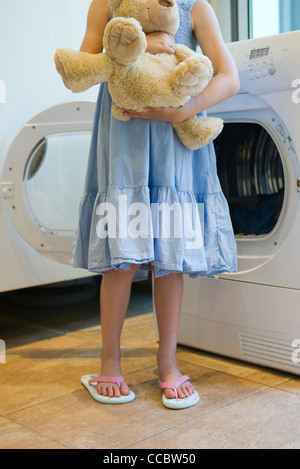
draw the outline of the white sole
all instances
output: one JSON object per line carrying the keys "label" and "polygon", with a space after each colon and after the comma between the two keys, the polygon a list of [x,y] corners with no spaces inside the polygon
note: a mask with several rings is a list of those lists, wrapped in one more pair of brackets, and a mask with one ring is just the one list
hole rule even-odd
{"label": "white sole", "polygon": [[122,395],[119,397],[110,397],[101,395],[97,392],[96,385],[97,384],[89,384],[89,380],[97,376],[99,376],[95,374],[91,374],[89,375],[85,375],[81,377],[81,382],[89,392],[91,395],[97,402],[105,404],[123,404],[131,402],[135,399],[135,395],[132,391],[127,395]]}
{"label": "white sole", "polygon": [[199,394],[195,390],[194,393],[188,397],[187,398],[179,399],[174,398],[172,399],[168,399],[163,392],[162,401],[163,405],[167,408],[176,410],[177,408],[178,410],[191,407],[195,405],[199,402],[200,398]]}

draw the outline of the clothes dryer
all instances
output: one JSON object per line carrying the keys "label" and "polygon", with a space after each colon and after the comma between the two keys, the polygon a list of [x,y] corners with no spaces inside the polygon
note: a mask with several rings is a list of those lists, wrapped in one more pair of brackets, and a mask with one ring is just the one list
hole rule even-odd
{"label": "clothes dryer", "polygon": [[193,280],[186,278],[179,342],[196,348],[271,367],[300,374],[300,247],[299,243],[300,221],[299,199],[300,195],[300,116],[299,91],[297,87],[300,83],[300,31],[275,36],[238,42],[228,45],[239,71],[241,86],[240,92],[234,97],[209,110],[209,115],[221,117],[225,120],[224,131],[215,143],[220,180],[229,205],[238,248],[238,272],[234,274],[225,274],[215,277]]}
{"label": "clothes dryer", "polygon": [[[76,95],[67,90],[55,68],[54,61],[55,50],[65,44],[74,49],[78,49],[84,36],[90,0],[75,0],[69,3],[58,0],[28,0],[24,2],[13,0],[1,4],[0,27],[0,54],[1,58],[0,93],[0,292],[67,281],[78,283],[76,279],[91,276],[84,270],[70,267],[72,237],[78,221],[79,203],[83,188],[96,99],[98,91],[97,87]],[[12,24],[19,36],[12,39]],[[63,259],[64,263],[54,261]]]}
{"label": "clothes dryer", "polygon": [[74,234],[77,222],[80,199],[82,195],[95,108],[95,101],[75,101],[55,105],[41,112],[26,123],[20,130],[9,147],[2,167],[1,180],[2,209],[0,213],[2,225],[1,236],[2,240],[1,249],[1,291],[79,278],[88,275],[86,271],[71,268],[70,264]]}

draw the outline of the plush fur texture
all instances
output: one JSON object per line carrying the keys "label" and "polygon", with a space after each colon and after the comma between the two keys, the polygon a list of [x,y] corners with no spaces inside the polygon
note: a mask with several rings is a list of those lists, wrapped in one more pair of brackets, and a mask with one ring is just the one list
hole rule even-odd
{"label": "plush fur texture", "polygon": [[[213,74],[212,64],[209,59],[200,53],[196,53],[183,45],[177,45],[175,54],[151,54],[146,51],[147,43],[145,33],[160,31],[175,35],[179,24],[179,15],[176,0],[109,0],[109,4],[114,16],[107,25],[104,32],[103,43],[105,52],[98,54],[90,54],[69,49],[58,49],[55,54],[55,62],[57,70],[60,74],[66,87],[76,93],[84,91],[99,83],[107,81],[110,94],[114,103],[112,107],[112,114],[116,119],[125,121],[129,119],[120,108],[142,111],[146,106],[157,107],[178,107],[184,105],[189,99],[202,91],[207,85]],[[184,145],[193,150],[203,147],[217,137],[223,128],[223,121],[217,118],[195,117],[172,125]]]}

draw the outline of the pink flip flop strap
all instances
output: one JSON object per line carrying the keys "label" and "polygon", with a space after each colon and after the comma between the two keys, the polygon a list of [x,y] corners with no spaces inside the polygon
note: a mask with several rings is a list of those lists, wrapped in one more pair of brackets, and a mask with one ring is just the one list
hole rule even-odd
{"label": "pink flip flop strap", "polygon": [[176,397],[177,398],[178,398],[177,394],[177,390],[184,382],[189,381],[190,381],[190,378],[186,375],[183,376],[174,382],[160,382],[160,388],[163,389],[171,389],[175,391]]}
{"label": "pink flip flop strap", "polygon": [[87,382],[90,384],[102,382],[104,383],[108,383],[117,384],[120,389],[121,384],[124,380],[125,379],[121,376],[117,377],[105,376],[98,376],[93,378],[92,378]]}

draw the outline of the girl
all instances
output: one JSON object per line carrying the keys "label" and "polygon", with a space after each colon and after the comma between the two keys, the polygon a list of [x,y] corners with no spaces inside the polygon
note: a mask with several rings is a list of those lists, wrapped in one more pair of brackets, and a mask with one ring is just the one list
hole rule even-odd
{"label": "girl", "polygon": [[[159,334],[159,348],[157,356],[158,370],[164,405],[171,408],[182,408],[198,403],[199,397],[188,377],[182,375],[177,366],[176,349],[183,291],[183,273],[195,277],[236,271],[236,246],[227,203],[222,192],[218,178],[213,144],[196,151],[189,150],[181,144],[172,128],[171,123],[185,120],[236,94],[239,88],[238,72],[222,38],[214,12],[206,0],[177,0],[180,16],[180,27],[175,36],[157,32],[147,35],[147,50],[154,54],[164,52],[174,54],[176,43],[181,43],[195,50],[198,42],[203,53],[211,59],[215,74],[203,92],[189,100],[187,104],[179,108],[148,108],[143,112],[123,111],[134,119],[124,122],[120,122],[111,117],[111,100],[106,84],[101,86],[96,110],[85,191],[81,204],[79,224],[73,247],[73,265],[103,274],[101,285],[100,302],[103,347],[101,354],[101,376],[84,377],[82,382],[99,402],[128,402],[135,397],[121,376],[120,361],[120,338],[130,296],[132,281],[141,279],[148,275],[147,270],[152,268],[154,275],[154,298]],[[127,207],[140,202],[150,210],[150,204],[166,203],[170,208],[175,203],[183,208],[188,202],[197,212],[197,204],[203,205],[203,243],[190,250],[185,238],[153,236],[147,234],[139,237],[118,235],[112,230],[113,236],[100,236],[99,214],[104,215],[106,209],[113,207],[123,213],[125,201]],[[89,9],[86,32],[81,48],[82,52],[97,53],[102,51],[103,31],[110,18],[110,11],[106,0],[93,0]],[[164,0],[157,0],[162,5]]]}

